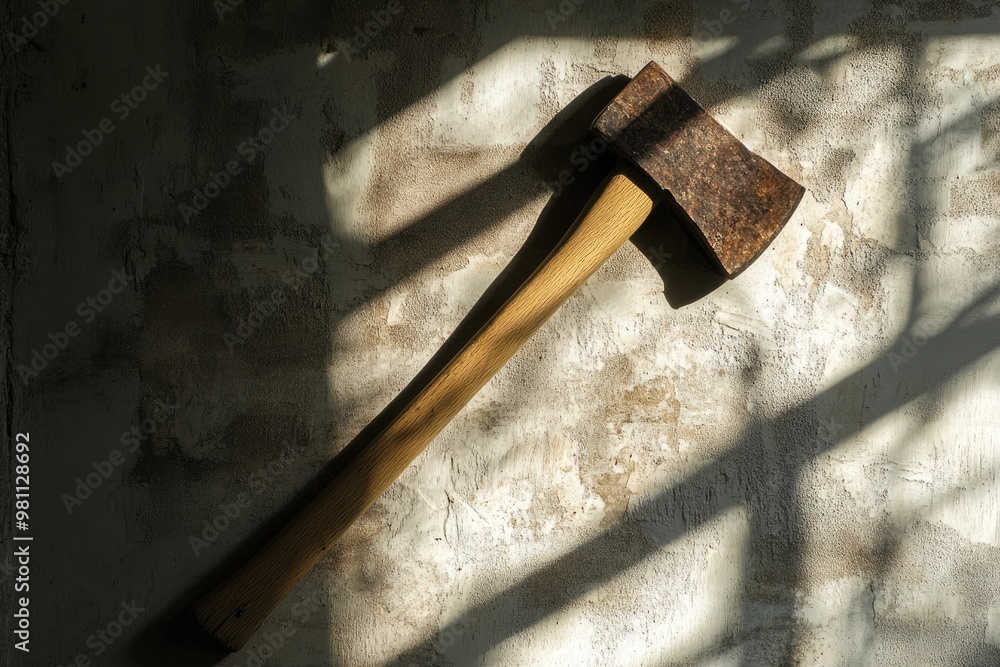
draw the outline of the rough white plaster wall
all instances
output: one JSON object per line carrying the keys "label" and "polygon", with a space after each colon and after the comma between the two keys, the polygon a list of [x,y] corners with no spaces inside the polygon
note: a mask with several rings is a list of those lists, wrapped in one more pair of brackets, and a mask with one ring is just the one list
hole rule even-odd
{"label": "rough white plaster wall", "polygon": [[[552,195],[548,184],[571,162],[539,158],[532,143],[552,117],[592,84],[657,60],[737,135],[808,188],[800,209],[774,244],[750,270],[693,305],[670,307],[660,271],[631,243],[622,249],[485,388],[280,608],[247,650],[257,650],[284,625],[297,632],[268,658],[279,665],[995,665],[1000,657],[1000,356],[1000,235],[996,227],[1000,188],[1000,12],[983,2],[657,2],[579,3],[526,0],[449,6],[412,2],[363,50],[347,60],[344,42],[385,3],[240,5],[220,21],[211,7],[73,3],[26,52],[7,56],[16,73],[9,116],[16,266],[12,357],[18,364],[119,266],[139,272],[134,287],[33,385],[8,384],[21,425],[47,446],[35,470],[49,546],[39,600],[46,638],[29,664],[68,664],[126,598],[147,606],[141,623],[94,664],[197,663],[178,646],[158,644],[158,623],[184,605],[209,575],[282,508],[425,363],[523,243]],[[59,183],[49,165],[147,65],[162,62],[172,77],[80,169]],[[251,167],[190,223],[176,208],[282,105],[298,116]],[[176,405],[176,414],[72,517],[58,497],[150,413],[157,397]],[[232,353],[222,340],[316,248],[330,250],[316,273]],[[215,543],[196,558],[187,542],[285,449],[294,451]],[[247,665],[244,651],[219,664]]]}

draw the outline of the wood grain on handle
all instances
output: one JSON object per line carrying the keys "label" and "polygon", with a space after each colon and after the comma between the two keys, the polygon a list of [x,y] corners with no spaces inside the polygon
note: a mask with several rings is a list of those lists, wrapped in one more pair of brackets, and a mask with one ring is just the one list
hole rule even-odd
{"label": "wood grain on handle", "polygon": [[412,400],[290,523],[237,572],[191,607],[196,621],[231,651],[240,649],[288,593],[356,519],[367,510],[442,429],[544,323],[642,224],[658,201],[659,193],[644,176],[620,162],[557,246],[511,297]]}

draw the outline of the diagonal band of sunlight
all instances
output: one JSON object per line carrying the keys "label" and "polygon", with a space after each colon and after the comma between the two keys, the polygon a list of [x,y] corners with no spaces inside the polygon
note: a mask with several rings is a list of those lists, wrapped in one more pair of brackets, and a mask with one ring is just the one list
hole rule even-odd
{"label": "diagonal band of sunlight", "polygon": [[[533,609],[521,609],[515,625],[505,630],[501,640],[521,632],[656,553],[660,549],[710,519],[748,501],[706,491],[723,485],[726,477],[746,475],[736,457],[762,447],[756,434],[762,426],[759,422],[747,427],[723,455],[680,483],[665,490],[632,511],[632,515],[650,512],[661,505],[697,507],[695,500],[706,509],[697,513],[685,513],[685,525],[658,532],[658,540],[652,544],[636,522],[619,523],[522,579],[488,600],[464,612],[466,618],[483,618],[493,608],[502,608],[536,590],[555,591]],[[1000,316],[989,317],[964,325],[960,324],[964,317],[1000,294],[999,283],[969,305],[950,325],[928,341],[920,353],[927,357],[948,358],[952,363],[932,381],[939,386],[1000,347]],[[772,421],[773,431],[780,434],[848,387],[854,378],[894,377],[888,358],[883,355],[808,400],[786,410]],[[915,390],[908,398],[885,402],[872,408],[866,424],[845,425],[840,440],[855,435],[923,394]],[[411,648],[387,662],[386,666],[416,659],[434,646],[431,641]],[[834,448],[836,443],[827,443],[812,455]],[[793,477],[797,470],[792,470],[787,477]]]}

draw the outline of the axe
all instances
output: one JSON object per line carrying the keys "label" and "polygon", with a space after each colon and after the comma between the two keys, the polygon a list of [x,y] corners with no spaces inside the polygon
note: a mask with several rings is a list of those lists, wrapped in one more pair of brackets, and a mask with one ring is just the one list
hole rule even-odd
{"label": "axe", "polygon": [[377,420],[354,439],[362,448],[321,492],[249,561],[190,608],[196,623],[232,652],[241,648],[285,597],[361,514],[365,512],[461,409],[580,286],[640,227],[655,206],[663,202],[705,250],[716,268],[727,278],[735,277],[763,252],[794,212],[805,189],[748,148],[710,116],[654,61],[643,68],[597,117],[590,129],[608,143],[620,158],[568,231],[530,275],[392,420]]}

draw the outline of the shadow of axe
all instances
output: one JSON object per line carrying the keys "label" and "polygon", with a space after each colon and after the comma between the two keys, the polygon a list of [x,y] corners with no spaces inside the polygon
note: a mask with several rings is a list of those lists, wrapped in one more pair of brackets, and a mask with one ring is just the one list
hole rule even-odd
{"label": "shadow of axe", "polygon": [[[594,194],[572,220],[563,214],[574,201],[553,196],[528,240],[441,349],[401,393],[337,456],[330,480],[268,541],[233,573],[189,608],[195,623],[228,650],[238,650],[338,538],[366,510],[458,412],[582,284],[629,238],[635,239],[663,276],[669,300],[671,285],[685,285],[672,270],[710,262],[720,279],[688,282],[686,290],[675,291],[673,303],[689,302],[743,271],[766,248],[793,213],[805,190],[765,160],[754,154],[713,119],[653,62],[624,86],[618,77],[603,81],[565,110],[565,121],[552,122],[525,151],[558,144],[562,132],[598,104],[603,108],[591,128],[595,136],[585,153],[603,177]],[[602,160],[605,147],[618,159],[609,171]],[[671,217],[684,232],[661,235]],[[559,193],[577,181],[564,178],[560,171]],[[669,217],[650,218],[660,208]],[[669,254],[664,251],[664,242],[673,243]]]}

